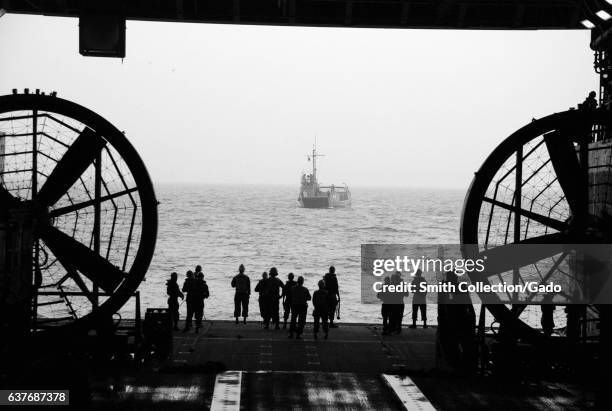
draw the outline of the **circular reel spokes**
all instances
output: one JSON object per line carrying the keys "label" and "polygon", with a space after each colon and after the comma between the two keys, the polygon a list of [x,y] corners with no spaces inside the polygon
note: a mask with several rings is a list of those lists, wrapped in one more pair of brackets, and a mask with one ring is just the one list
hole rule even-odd
{"label": "circular reel spokes", "polygon": [[41,328],[78,324],[82,325],[115,312],[129,299],[143,278],[153,253],[157,225],[156,202],[151,182],[143,163],[123,134],[100,116],[78,105],[55,97],[40,95],[13,95],[0,97],[0,153],[0,195],[4,218],[16,224],[20,232],[31,236],[31,262],[34,328]]}
{"label": "circular reel spokes", "polygon": [[[529,281],[545,284],[551,281],[568,285],[578,285],[583,279],[582,274],[570,268],[574,262],[563,244],[596,243],[610,236],[601,217],[601,209],[608,197],[601,203],[593,203],[593,184],[589,180],[589,172],[593,167],[610,166],[610,159],[594,166],[589,164],[588,144],[594,140],[595,134],[610,126],[610,120],[603,112],[579,110],[560,113],[535,121],[519,130],[501,143],[490,155],[476,174],[465,200],[461,228],[461,242],[470,258],[487,258],[486,270],[482,273],[470,273],[470,280],[492,284],[505,282],[519,284]],[[519,318],[526,304],[550,303],[555,301],[556,295],[534,293],[521,296],[500,293],[496,296],[488,294],[489,309],[500,322],[519,336],[526,338],[538,338],[541,334],[535,330],[536,322],[525,323],[526,317]],[[536,244],[528,252],[515,244]],[[503,303],[520,303],[512,309]],[[572,295],[561,295],[565,299],[570,299]]]}

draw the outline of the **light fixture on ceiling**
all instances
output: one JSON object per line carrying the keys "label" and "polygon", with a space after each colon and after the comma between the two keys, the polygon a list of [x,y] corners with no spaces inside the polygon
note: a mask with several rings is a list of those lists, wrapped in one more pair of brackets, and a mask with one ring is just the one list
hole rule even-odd
{"label": "light fixture on ceiling", "polygon": [[607,12],[603,10],[601,10],[595,13],[598,17],[604,21],[605,21],[609,20],[612,16]]}
{"label": "light fixture on ceiling", "polygon": [[595,26],[590,20],[586,19],[580,22],[584,27],[588,29],[592,29],[596,27]]}

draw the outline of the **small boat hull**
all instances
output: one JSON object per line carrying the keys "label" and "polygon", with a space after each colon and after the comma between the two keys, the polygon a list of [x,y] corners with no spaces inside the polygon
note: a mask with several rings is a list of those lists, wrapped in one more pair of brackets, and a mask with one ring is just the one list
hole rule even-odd
{"label": "small boat hull", "polygon": [[307,208],[330,208],[330,204],[328,196],[314,196],[312,197],[304,197],[300,198],[300,203],[302,207]]}
{"label": "small boat hull", "polygon": [[302,197],[298,200],[301,206],[305,208],[334,208],[347,207],[351,206],[351,199],[344,200],[340,200],[332,198],[331,201],[329,196],[312,196],[308,197]]}

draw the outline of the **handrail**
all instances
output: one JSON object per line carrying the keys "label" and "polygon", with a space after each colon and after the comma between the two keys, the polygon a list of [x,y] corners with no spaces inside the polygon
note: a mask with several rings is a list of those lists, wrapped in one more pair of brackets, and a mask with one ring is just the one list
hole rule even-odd
{"label": "handrail", "polygon": [[[136,291],[130,295],[130,298],[135,298],[134,323],[134,328],[137,343],[141,342],[142,321],[141,317],[140,296],[140,291]],[[39,296],[57,296],[61,297],[66,296],[82,296],[86,297],[87,293],[80,291],[40,291],[36,293]],[[38,321],[44,322],[46,319],[38,319],[38,316],[34,321],[34,328],[38,329]],[[98,295],[104,297],[112,296],[112,293],[104,292],[99,292]],[[118,324],[117,329],[128,329],[126,328],[121,328]]]}

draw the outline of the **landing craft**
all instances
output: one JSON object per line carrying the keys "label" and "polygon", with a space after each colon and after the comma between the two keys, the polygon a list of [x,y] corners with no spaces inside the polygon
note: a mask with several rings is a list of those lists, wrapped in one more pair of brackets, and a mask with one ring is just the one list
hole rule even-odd
{"label": "landing craft", "polygon": [[313,146],[312,154],[308,156],[308,160],[312,162],[312,173],[307,175],[302,173],[300,192],[298,197],[298,201],[301,206],[305,208],[327,208],[346,207],[351,205],[351,194],[347,185],[339,186],[334,185],[328,186],[320,186],[317,179],[316,158],[324,155],[316,153],[316,146]]}

